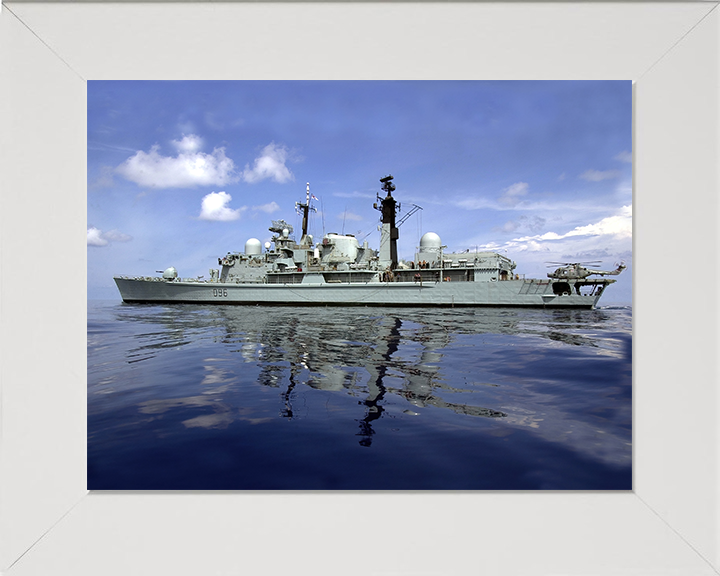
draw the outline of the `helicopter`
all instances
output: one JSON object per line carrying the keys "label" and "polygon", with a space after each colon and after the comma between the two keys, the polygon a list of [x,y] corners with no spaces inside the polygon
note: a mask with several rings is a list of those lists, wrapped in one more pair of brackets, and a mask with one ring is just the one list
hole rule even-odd
{"label": "helicopter", "polygon": [[550,278],[561,279],[584,279],[591,275],[600,275],[604,276],[611,275],[617,275],[627,268],[624,262],[620,262],[617,266],[615,270],[607,271],[588,268],[587,266],[598,266],[602,261],[592,261],[590,262],[569,263],[565,262],[547,262],[548,266],[553,267],[559,265],[561,266],[546,275]]}

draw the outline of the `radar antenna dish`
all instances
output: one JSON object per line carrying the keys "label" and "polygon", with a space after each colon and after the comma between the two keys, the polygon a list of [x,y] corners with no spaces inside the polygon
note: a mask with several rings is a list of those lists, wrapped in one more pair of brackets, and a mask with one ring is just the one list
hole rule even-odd
{"label": "radar antenna dish", "polygon": [[289,234],[293,234],[293,226],[282,220],[273,220],[272,225],[269,229],[270,231],[275,233],[282,234],[284,229],[287,229]]}

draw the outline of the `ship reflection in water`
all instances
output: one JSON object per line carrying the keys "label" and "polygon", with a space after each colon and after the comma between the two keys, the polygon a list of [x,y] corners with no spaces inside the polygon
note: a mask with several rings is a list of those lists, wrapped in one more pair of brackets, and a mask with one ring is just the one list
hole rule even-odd
{"label": "ship reflection in water", "polygon": [[488,309],[271,308],[242,306],[142,305],[91,303],[88,316],[88,486],[94,489],[631,489],[631,309],[624,307],[591,311]]}

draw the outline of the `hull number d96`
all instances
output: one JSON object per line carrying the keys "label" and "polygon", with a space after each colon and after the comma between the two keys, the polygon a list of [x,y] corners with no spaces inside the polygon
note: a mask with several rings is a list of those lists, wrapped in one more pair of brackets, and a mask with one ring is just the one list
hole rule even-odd
{"label": "hull number d96", "polygon": [[216,297],[227,297],[228,293],[227,289],[215,288],[213,290],[213,296]]}

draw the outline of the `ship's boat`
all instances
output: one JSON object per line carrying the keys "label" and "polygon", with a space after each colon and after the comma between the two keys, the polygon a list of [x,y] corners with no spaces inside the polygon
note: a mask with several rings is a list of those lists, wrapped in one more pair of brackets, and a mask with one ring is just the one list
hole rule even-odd
{"label": "ship's boat", "polygon": [[302,218],[301,240],[294,240],[292,226],[283,220],[273,221],[269,230],[273,233],[272,240],[264,245],[253,237],[246,242],[244,252],[230,252],[218,259],[218,268],[209,269],[209,279],[181,278],[174,267],[165,268],[160,277],[114,276],[123,301],[130,302],[338,306],[467,306],[594,308],[606,287],[616,281],[605,277],[619,274],[625,267],[622,263],[613,271],[592,270],[579,264],[564,264],[542,279],[528,279],[516,274],[516,263],[500,253],[491,251],[446,253],[440,237],[431,231],[423,235],[413,261],[399,262],[397,254],[398,227],[417,207],[410,211],[396,224],[399,205],[393,195],[395,188],[391,174],[380,180],[385,197],[379,195],[373,207],[381,212],[381,234],[379,250],[374,250],[351,234],[327,233],[317,243],[308,232],[308,215],[313,210],[308,183],[305,203],[295,203]]}

